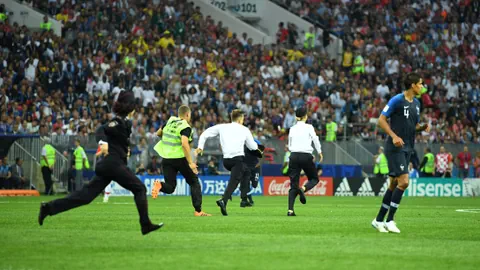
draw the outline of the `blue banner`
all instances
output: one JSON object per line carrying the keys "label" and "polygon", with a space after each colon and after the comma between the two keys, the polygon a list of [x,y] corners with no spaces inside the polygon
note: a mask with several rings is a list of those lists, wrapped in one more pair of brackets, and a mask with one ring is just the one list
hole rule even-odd
{"label": "blue banner", "polygon": [[[327,177],[339,178],[346,177],[362,177],[362,167],[358,165],[330,165],[326,164],[326,165],[322,164],[323,172],[322,176]],[[265,176],[282,176],[281,169],[283,164],[264,164],[262,167],[262,174]]]}
{"label": "blue banner", "polygon": [[[222,195],[224,192],[228,184],[229,176],[200,176],[199,178],[202,190],[202,195]],[[160,193],[160,195],[175,196],[190,196],[190,188],[188,184],[182,176],[178,174],[177,179],[177,185],[175,190],[173,194],[168,194]],[[149,176],[138,176],[139,179],[144,183],[147,190],[147,195],[151,195],[151,191],[154,181],[157,180],[164,181],[163,175],[153,176],[147,175]],[[109,185],[111,185],[112,191],[111,196],[134,196],[131,192],[125,189],[115,182],[113,182]],[[251,195],[263,195],[263,177],[260,177],[258,187],[251,191]],[[241,191],[237,188],[233,194],[233,196],[239,196]]]}

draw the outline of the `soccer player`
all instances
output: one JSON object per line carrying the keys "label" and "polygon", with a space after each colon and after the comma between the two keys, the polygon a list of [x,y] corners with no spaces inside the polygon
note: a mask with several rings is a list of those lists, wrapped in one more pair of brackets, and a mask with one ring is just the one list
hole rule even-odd
{"label": "soccer player", "polygon": [[148,216],[148,204],[145,185],[127,168],[127,154],[129,143],[129,139],[131,132],[131,123],[129,119],[132,117],[135,111],[135,98],[132,92],[121,91],[113,107],[113,112],[117,115],[104,127],[108,145],[107,155],[95,168],[96,175],[91,182],[86,185],[80,190],[74,192],[63,198],[41,204],[38,220],[39,224],[43,225],[44,219],[48,216],[52,216],[80,206],[87,205],[97,197],[113,179],[125,188],[129,190],[134,194],[134,198],[140,218],[141,232],[145,235],[162,227],[163,223],[153,225]]}
{"label": "soccer player", "polygon": [[[289,161],[289,166],[290,188],[288,198],[288,209],[287,216],[296,216],[294,209],[294,203],[298,194],[300,197],[300,201],[302,204],[306,204],[306,200],[305,193],[316,186],[319,182],[317,166],[314,161],[312,142],[319,156],[319,163],[323,162],[323,157],[321,149],[321,145],[318,137],[312,125],[305,123],[308,117],[306,108],[301,107],[296,110],[296,117],[297,123],[290,128],[288,140],[288,148],[291,153]],[[303,169],[309,181],[302,187],[299,187],[300,176]]]}
{"label": "soccer player", "polygon": [[[244,113],[240,110],[233,110],[231,114],[232,123],[226,124],[219,124],[205,130],[201,135],[199,139],[198,147],[195,151],[195,155],[202,154],[206,140],[213,137],[220,136],[220,142],[224,160],[223,158],[224,167],[231,172],[229,182],[222,198],[216,201],[217,204],[220,208],[222,215],[227,216],[227,212],[226,207],[228,199],[230,199],[233,192],[242,181],[248,181],[249,171],[245,162],[245,157],[244,146],[253,151],[260,151],[249,129],[243,125],[244,119]],[[248,184],[243,183],[240,187],[242,201],[247,199],[247,194],[249,190]]]}
{"label": "soccer player", "polygon": [[[265,148],[258,140],[254,139],[257,144],[260,151],[256,150],[252,151],[246,146],[244,147],[245,155],[245,162],[248,169],[248,173],[246,173],[247,180],[241,183],[248,185],[252,187],[249,193],[247,193],[247,200],[242,200],[239,207],[250,207],[254,205],[254,202],[251,194],[258,185],[260,174],[260,160],[263,156],[261,155]],[[239,188],[242,190],[244,187]]]}
{"label": "soccer player", "polygon": [[162,163],[162,170],[164,174],[164,182],[160,182],[159,180],[155,180],[152,189],[152,198],[156,199],[160,191],[169,194],[174,193],[177,183],[177,173],[180,172],[185,178],[191,189],[191,197],[193,206],[195,210],[194,216],[212,216],[202,211],[202,197],[201,188],[197,174],[198,174],[197,165],[192,161],[190,144],[193,134],[192,129],[189,124],[191,117],[191,109],[187,106],[183,105],[178,108],[178,117],[172,116],[164,126],[157,131],[157,136],[163,138],[155,145],[154,150],[163,158]]}
{"label": "soccer player", "polygon": [[[384,196],[380,210],[376,218],[372,222],[372,226],[380,232],[386,232],[401,233],[396,225],[394,218],[405,190],[409,184],[409,175],[408,167],[413,150],[416,132],[424,131],[429,132],[430,128],[429,124],[419,124],[420,116],[420,102],[414,97],[420,93],[423,86],[423,80],[417,73],[409,73],[404,82],[406,91],[393,97],[384,108],[378,122],[379,126],[388,134],[388,138],[385,144],[385,152],[388,162],[390,181],[390,185]],[[388,211],[388,216],[385,223],[384,220]],[[388,123],[388,118],[390,118],[390,123]]]}

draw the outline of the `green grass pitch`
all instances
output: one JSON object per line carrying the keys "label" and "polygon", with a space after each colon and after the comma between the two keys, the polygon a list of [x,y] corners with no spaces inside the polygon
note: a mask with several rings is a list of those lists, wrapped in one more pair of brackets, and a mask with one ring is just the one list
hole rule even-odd
{"label": "green grass pitch", "polygon": [[480,201],[475,198],[404,198],[397,214],[397,224],[402,231],[400,235],[378,233],[371,227],[370,222],[376,214],[381,201],[380,197],[309,197],[306,205],[296,204],[297,217],[286,217],[287,197],[256,197],[256,207],[244,209],[239,207],[239,198],[228,204],[229,216],[223,218],[215,204],[216,197],[206,196],[204,200],[204,210],[215,215],[211,217],[194,217],[189,197],[164,197],[149,201],[149,210],[152,221],[166,223],[161,230],[146,236],[141,235],[133,199],[128,197],[112,197],[109,204],[103,204],[100,197],[89,205],[46,219],[43,228],[36,224],[40,201],[52,198],[39,197],[0,198],[0,270],[81,269],[272,269],[441,269],[480,269],[480,213],[455,211],[459,209],[480,209]]}

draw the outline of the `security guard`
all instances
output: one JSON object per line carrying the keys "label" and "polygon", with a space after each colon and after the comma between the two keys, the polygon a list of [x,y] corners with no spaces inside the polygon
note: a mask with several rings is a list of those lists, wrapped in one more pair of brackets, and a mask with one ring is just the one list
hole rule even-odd
{"label": "security guard", "polygon": [[49,31],[51,29],[52,25],[53,24],[49,21],[48,16],[44,16],[43,21],[40,25],[40,29],[42,29],[44,31]]}
{"label": "security guard", "polygon": [[45,194],[48,195],[53,195],[53,188],[52,177],[53,169],[55,162],[55,157],[56,151],[51,144],[51,140],[48,136],[44,138],[45,143],[44,147],[42,149],[41,156],[42,156],[40,161],[42,174],[44,180],[45,186]]}
{"label": "security guard", "polygon": [[76,176],[75,179],[75,186],[74,190],[80,190],[83,186],[83,169],[89,169],[90,165],[86,154],[83,148],[80,144],[80,140],[76,139],[75,141],[75,145],[76,147],[73,154],[74,155],[75,163]]}
{"label": "security guard", "polygon": [[[294,203],[298,194],[300,197],[300,202],[305,205],[306,202],[305,193],[316,186],[318,184],[319,180],[317,172],[317,167],[314,161],[312,143],[313,143],[318,154],[320,164],[323,160],[323,157],[321,149],[321,145],[319,140],[312,125],[306,124],[307,116],[307,111],[305,107],[301,107],[296,110],[296,115],[297,123],[292,127],[290,129],[288,141],[288,146],[291,153],[289,164],[290,187],[288,199],[289,203],[287,216],[296,216],[294,209]],[[308,178],[308,182],[300,189],[299,184],[300,176],[302,169]]]}
{"label": "security guard", "polygon": [[5,22],[5,21],[8,17],[7,16],[4,12],[0,12],[0,22]]}
{"label": "security guard", "polygon": [[309,49],[313,49],[315,46],[315,39],[314,28],[312,27],[310,27],[308,32],[305,32],[304,41],[304,48],[308,50]]}
{"label": "security guard", "polygon": [[425,154],[420,166],[421,177],[434,177],[435,169],[435,158],[433,154],[431,153],[431,149],[429,148],[425,148]]}
{"label": "security guard", "polygon": [[191,117],[191,109],[187,106],[183,105],[178,108],[178,117],[172,116],[162,128],[157,131],[157,136],[163,138],[155,145],[154,150],[163,158],[162,163],[162,170],[164,174],[164,182],[155,179],[152,190],[152,198],[156,199],[160,191],[171,195],[175,190],[177,183],[177,173],[180,172],[184,177],[186,182],[190,185],[192,202],[195,211],[194,216],[212,216],[202,211],[202,197],[201,188],[197,174],[198,174],[197,165],[192,161],[190,145],[193,133],[189,124]]}
{"label": "security guard", "polygon": [[127,155],[129,144],[129,138],[131,134],[131,124],[130,120],[133,116],[135,112],[136,101],[133,92],[122,91],[118,96],[118,98],[113,107],[113,111],[117,116],[110,121],[104,127],[107,138],[107,143],[104,147],[104,152],[107,156],[95,167],[96,176],[86,185],[81,190],[71,193],[65,197],[46,203],[41,203],[40,211],[38,219],[39,224],[43,225],[44,219],[48,216],[52,216],[90,203],[101,193],[110,182],[113,179],[125,188],[133,193],[136,206],[140,217],[141,233],[145,235],[162,227],[163,223],[157,224],[153,224],[150,220],[148,213],[148,204],[145,185],[127,168]]}
{"label": "security guard", "polygon": [[326,133],[326,141],[329,142],[335,142],[336,140],[336,136],[337,130],[338,128],[336,123],[332,121],[332,117],[331,116],[327,116]]}
{"label": "security guard", "polygon": [[359,74],[361,75],[365,73],[365,65],[363,57],[360,52],[360,50],[358,50],[356,54],[357,54],[354,60],[354,66],[352,70],[352,74],[355,75]]}
{"label": "security guard", "polygon": [[[227,202],[241,181],[248,181],[249,170],[245,161],[245,155],[244,146],[253,151],[260,151],[249,129],[243,125],[244,119],[244,113],[240,110],[233,110],[231,114],[232,123],[226,124],[218,124],[205,130],[201,135],[199,139],[198,147],[195,151],[196,155],[203,153],[204,146],[207,139],[215,137],[219,135],[220,139],[221,148],[223,155],[223,159],[224,167],[231,172],[230,178],[226,189],[221,199],[217,200],[217,204],[220,208],[222,215],[226,216],[228,215],[226,209]],[[248,191],[248,184],[244,183],[240,185],[241,196],[242,200],[246,200]]]}
{"label": "security guard", "polygon": [[386,157],[384,153],[384,148],[382,147],[381,146],[378,150],[378,155],[377,155],[374,157],[375,159],[374,174],[378,176],[379,177],[384,177],[389,174],[388,162]]}

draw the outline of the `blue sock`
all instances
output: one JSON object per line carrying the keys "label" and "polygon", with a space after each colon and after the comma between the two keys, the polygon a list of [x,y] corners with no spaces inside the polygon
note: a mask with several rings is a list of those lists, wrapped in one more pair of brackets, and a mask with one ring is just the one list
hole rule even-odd
{"label": "blue sock", "polygon": [[381,207],[377,216],[376,221],[383,222],[386,215],[389,209],[393,191],[392,191],[389,189],[386,191],[383,198]]}
{"label": "blue sock", "polygon": [[397,187],[394,191],[392,197],[390,205],[390,208],[387,219],[387,222],[394,220],[394,216],[398,208],[404,192],[404,190],[402,190]]}

